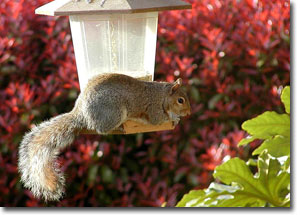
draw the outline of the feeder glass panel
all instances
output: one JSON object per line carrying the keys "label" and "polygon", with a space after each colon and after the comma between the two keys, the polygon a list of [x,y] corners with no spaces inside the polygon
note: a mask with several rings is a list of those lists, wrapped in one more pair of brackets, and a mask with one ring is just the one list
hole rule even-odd
{"label": "feeder glass panel", "polygon": [[119,73],[128,75],[133,77],[151,81],[153,80],[154,72],[155,54],[156,48],[157,28],[158,12],[150,12],[146,13],[126,14],[91,15],[71,15],[70,18],[71,29],[79,79],[81,90],[84,89],[89,79],[95,75],[105,73]]}

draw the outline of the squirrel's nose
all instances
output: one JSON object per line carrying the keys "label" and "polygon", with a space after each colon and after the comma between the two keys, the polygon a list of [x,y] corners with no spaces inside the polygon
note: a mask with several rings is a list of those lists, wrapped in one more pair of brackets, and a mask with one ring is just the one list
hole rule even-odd
{"label": "squirrel's nose", "polygon": [[187,115],[191,115],[191,109],[188,109],[187,114]]}

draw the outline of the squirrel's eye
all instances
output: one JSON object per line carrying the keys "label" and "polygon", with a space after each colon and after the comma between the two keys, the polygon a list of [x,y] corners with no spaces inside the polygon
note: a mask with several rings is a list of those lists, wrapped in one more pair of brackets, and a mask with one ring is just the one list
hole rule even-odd
{"label": "squirrel's eye", "polygon": [[184,99],[182,98],[178,98],[178,102],[179,104],[183,104],[184,103]]}

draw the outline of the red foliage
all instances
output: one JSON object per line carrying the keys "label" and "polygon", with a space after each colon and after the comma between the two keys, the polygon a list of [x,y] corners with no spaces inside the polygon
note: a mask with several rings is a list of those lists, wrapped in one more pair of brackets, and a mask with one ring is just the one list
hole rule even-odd
{"label": "red foliage", "polygon": [[[270,1],[258,0],[239,1],[235,0],[193,0],[193,10],[165,12],[160,14],[156,63],[156,79],[172,81],[178,76],[182,77],[191,99],[193,114],[184,120],[172,131],[123,136],[80,136],[71,147],[64,151],[60,157],[61,165],[67,176],[67,195],[61,202],[47,204],[59,206],[159,206],[166,201],[168,206],[174,206],[183,194],[194,188],[204,188],[210,183],[212,171],[226,156],[248,158],[250,149],[237,148],[237,142],[246,135],[240,129],[240,123],[266,110],[282,111],[278,94],[282,86],[289,84],[290,72],[289,30],[290,26],[290,8],[289,1],[275,0]],[[29,191],[24,190],[20,184],[17,169],[17,149],[22,137],[34,124],[61,113],[70,111],[79,92],[76,68],[68,21],[65,17],[58,18],[34,15],[34,9],[48,1],[1,0],[0,5],[0,165],[0,206],[42,206],[46,204],[34,199]]]}

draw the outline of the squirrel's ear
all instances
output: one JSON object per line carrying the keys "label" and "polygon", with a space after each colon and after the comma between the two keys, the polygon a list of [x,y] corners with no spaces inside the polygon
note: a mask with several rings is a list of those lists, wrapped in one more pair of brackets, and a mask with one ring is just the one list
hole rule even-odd
{"label": "squirrel's ear", "polygon": [[173,83],[173,85],[171,89],[171,94],[172,94],[177,91],[177,90],[182,84],[182,80],[183,79],[179,78]]}

